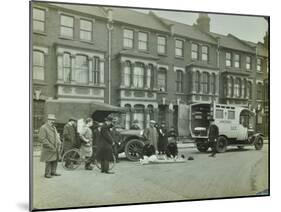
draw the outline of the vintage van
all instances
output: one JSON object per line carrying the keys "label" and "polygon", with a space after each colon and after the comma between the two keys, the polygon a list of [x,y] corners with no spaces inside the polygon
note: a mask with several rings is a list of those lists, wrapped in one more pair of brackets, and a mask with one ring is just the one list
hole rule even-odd
{"label": "vintage van", "polygon": [[189,129],[192,137],[195,141],[197,148],[200,152],[205,152],[209,149],[210,145],[208,139],[208,135],[210,123],[210,118],[214,118],[214,123],[218,126],[219,130],[219,136],[216,148],[217,152],[221,153],[226,151],[227,146],[236,146],[240,149],[244,148],[244,146],[250,146],[252,145],[258,150],[262,149],[264,137],[262,133],[255,132],[254,127],[254,113],[250,110],[245,107],[212,103],[195,103],[190,105],[190,122]]}

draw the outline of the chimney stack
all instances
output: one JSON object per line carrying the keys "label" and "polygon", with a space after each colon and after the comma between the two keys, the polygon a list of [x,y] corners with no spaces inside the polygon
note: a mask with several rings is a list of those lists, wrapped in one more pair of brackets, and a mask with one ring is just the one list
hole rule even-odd
{"label": "chimney stack", "polygon": [[210,32],[210,19],[208,15],[209,14],[203,13],[199,13],[199,15],[197,19],[197,24],[195,25],[200,31],[205,32]]}

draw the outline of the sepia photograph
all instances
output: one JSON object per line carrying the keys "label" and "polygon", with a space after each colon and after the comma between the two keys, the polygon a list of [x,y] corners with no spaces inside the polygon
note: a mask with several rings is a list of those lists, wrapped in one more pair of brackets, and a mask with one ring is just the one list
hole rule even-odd
{"label": "sepia photograph", "polygon": [[262,197],[270,195],[269,178],[270,135],[269,126],[269,74],[270,70],[269,37],[270,16],[261,15],[221,13],[202,11],[186,11],[158,8],[146,8],[61,2],[29,1],[30,21],[30,163],[30,210],[63,209],[188,201],[249,197]]}

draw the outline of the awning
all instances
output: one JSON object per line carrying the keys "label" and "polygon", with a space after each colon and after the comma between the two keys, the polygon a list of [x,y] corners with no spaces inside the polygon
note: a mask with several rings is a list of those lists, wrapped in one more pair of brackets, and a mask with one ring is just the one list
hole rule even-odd
{"label": "awning", "polygon": [[58,123],[66,123],[69,119],[71,117],[78,119],[84,118],[91,117],[96,121],[104,121],[104,118],[110,114],[110,113],[114,113],[125,112],[125,109],[115,106],[100,102],[95,101],[83,100],[61,100],[63,99],[56,100],[52,99],[46,101],[46,114],[50,113],[55,114]]}

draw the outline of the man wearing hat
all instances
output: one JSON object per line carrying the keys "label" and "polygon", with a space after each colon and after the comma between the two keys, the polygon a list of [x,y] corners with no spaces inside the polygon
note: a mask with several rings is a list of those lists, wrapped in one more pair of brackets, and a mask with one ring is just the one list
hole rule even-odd
{"label": "man wearing hat", "polygon": [[145,129],[143,135],[146,140],[149,144],[153,145],[156,151],[158,150],[158,136],[159,136],[156,128],[155,127],[156,122],[154,120],[150,120],[149,127]]}
{"label": "man wearing hat", "polygon": [[41,162],[45,162],[45,178],[50,178],[53,176],[61,176],[57,172],[56,173],[58,161],[60,156],[59,151],[61,144],[60,138],[54,125],[54,123],[56,119],[54,114],[48,114],[46,123],[40,127],[39,134],[39,140],[42,144],[42,148],[40,160]]}
{"label": "man wearing hat", "polygon": [[111,128],[113,127],[112,120],[113,122],[113,118],[112,116],[108,116],[105,120],[105,122],[103,126],[101,128],[97,141],[97,147],[96,158],[101,164],[101,172],[107,174],[112,174],[115,172],[109,172],[109,161],[113,161],[113,151],[112,146],[114,141],[111,134],[110,129]]}
{"label": "man wearing hat", "polygon": [[140,127],[138,125],[138,120],[136,119],[132,122],[132,126],[129,128],[132,130],[140,130]]}
{"label": "man wearing hat", "polygon": [[[68,122],[68,123],[65,124],[63,131],[63,151],[66,152],[74,148],[76,143],[76,119],[72,117],[71,117]],[[67,160],[65,165],[66,167],[71,166],[71,162]]]}
{"label": "man wearing hat", "polygon": [[212,154],[208,156],[213,157],[215,157],[216,153],[216,149],[219,135],[219,130],[217,126],[214,122],[214,119],[212,118],[210,118],[209,134],[208,135],[209,141],[211,145],[212,153]]}

